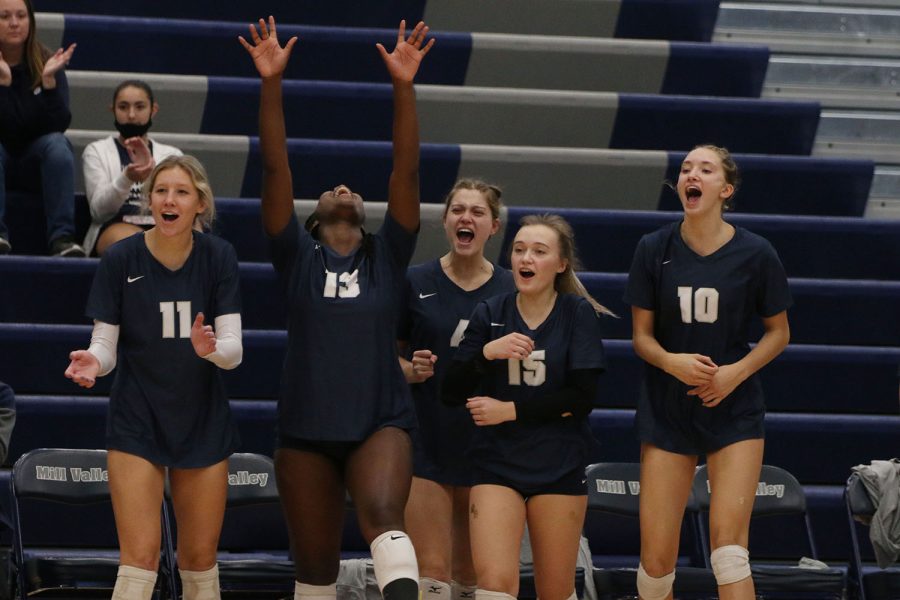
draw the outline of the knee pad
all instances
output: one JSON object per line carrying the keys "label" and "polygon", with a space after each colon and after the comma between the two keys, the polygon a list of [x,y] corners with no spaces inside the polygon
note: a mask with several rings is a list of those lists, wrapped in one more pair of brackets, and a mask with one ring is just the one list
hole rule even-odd
{"label": "knee pad", "polygon": [[651,577],[644,569],[642,564],[640,564],[637,573],[637,589],[640,596],[643,600],[665,600],[671,591],[675,577],[675,572],[673,571],[661,577]]}
{"label": "knee pad", "polygon": [[747,549],[738,545],[726,545],[713,550],[710,556],[711,565],[718,585],[726,585],[740,581],[751,576],[751,571],[749,563],[749,553]]}
{"label": "knee pad", "polygon": [[397,530],[385,532],[374,539],[370,547],[377,584],[383,594],[385,586],[394,581],[400,579],[411,579],[416,585],[417,590],[419,578],[417,562],[414,548],[407,534]]}
{"label": "knee pad", "polygon": [[317,585],[305,584],[295,580],[294,600],[336,600],[337,594],[336,583],[328,585]]}
{"label": "knee pad", "polygon": [[478,587],[475,592],[475,600],[517,600],[514,596],[502,592],[486,590]]}
{"label": "knee pad", "polygon": [[153,593],[157,577],[157,573],[155,572],[126,565],[122,565],[118,568],[116,581],[112,596],[112,600],[150,600]]}
{"label": "knee pad", "polygon": [[182,583],[184,600],[220,600],[219,574],[217,564],[205,571],[191,571],[179,569],[179,573]]}

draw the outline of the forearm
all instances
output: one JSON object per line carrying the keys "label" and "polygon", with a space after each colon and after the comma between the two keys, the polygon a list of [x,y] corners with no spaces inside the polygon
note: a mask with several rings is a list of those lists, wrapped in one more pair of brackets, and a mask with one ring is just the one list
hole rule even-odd
{"label": "forearm", "polygon": [[734,366],[738,368],[741,381],[745,380],[761,369],[781,353],[789,342],[789,332],[784,329],[771,329],[766,331],[753,349],[739,361],[735,362]]}
{"label": "forearm", "polygon": [[586,417],[592,410],[597,388],[597,379],[601,373],[601,369],[580,369],[567,373],[567,381],[564,387],[527,402],[515,401],[517,419],[521,421],[540,421],[553,420],[570,416],[577,418]]}
{"label": "forearm", "polygon": [[87,149],[83,156],[83,168],[85,189],[92,219],[96,222],[105,222],[115,216],[127,198],[132,184],[131,180],[124,175],[124,171],[110,181],[107,172],[100,158],[93,149]]}
{"label": "forearm", "polygon": [[420,158],[418,121],[414,86],[412,82],[393,81],[393,107],[394,111],[392,137],[393,141],[393,164],[389,187],[389,210],[396,221],[408,231],[415,231],[419,224],[419,164]]}
{"label": "forearm", "polygon": [[117,344],[119,336],[120,327],[117,325],[113,325],[100,321],[95,321],[92,334],[91,343],[88,350],[99,362],[99,370],[96,376],[103,376],[109,373],[116,366],[117,358]]}
{"label": "forearm", "polygon": [[667,363],[670,353],[663,348],[652,334],[641,333],[643,334],[634,333],[633,336],[633,346],[637,355],[646,362],[668,373],[667,367]]}
{"label": "forearm", "polygon": [[478,357],[465,361],[452,360],[441,386],[441,400],[445,405],[456,406],[464,405],[476,388],[481,376],[481,371]]}
{"label": "forearm", "polygon": [[237,313],[217,316],[215,320],[216,346],[215,351],[202,357],[223,369],[232,369],[238,366],[242,361],[242,336],[241,315]]}
{"label": "forearm", "polygon": [[260,145],[263,163],[262,214],[264,228],[269,236],[275,236],[281,233],[289,222],[293,208],[293,191],[292,176],[289,165],[286,142],[286,133],[283,106],[282,82],[280,76],[261,79],[260,111],[259,117]]}
{"label": "forearm", "polygon": [[398,359],[401,370],[407,383],[419,383],[418,379],[415,374],[413,368],[413,363],[401,356],[398,356]]}

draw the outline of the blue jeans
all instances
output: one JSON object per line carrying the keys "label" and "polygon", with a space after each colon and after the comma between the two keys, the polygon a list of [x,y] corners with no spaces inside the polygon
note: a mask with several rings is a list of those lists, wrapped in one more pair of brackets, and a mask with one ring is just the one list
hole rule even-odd
{"label": "blue jeans", "polygon": [[54,132],[39,137],[32,141],[20,155],[13,156],[0,144],[0,237],[9,238],[8,230],[4,221],[6,204],[6,189],[13,189],[36,193],[42,195],[47,225],[47,240],[52,241],[62,236],[74,236],[74,157],[71,144],[62,133]]}

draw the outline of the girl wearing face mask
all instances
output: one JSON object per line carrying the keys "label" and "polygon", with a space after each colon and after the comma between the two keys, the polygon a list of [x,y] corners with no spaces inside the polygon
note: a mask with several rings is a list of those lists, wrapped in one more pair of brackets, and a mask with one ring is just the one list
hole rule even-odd
{"label": "girl wearing face mask", "polygon": [[451,405],[465,405],[476,427],[469,453],[474,467],[469,503],[469,516],[472,556],[477,578],[476,600],[514,600],[519,591],[519,547],[527,522],[533,553],[537,596],[543,600],[575,600],[575,569],[587,498],[584,472],[595,445],[586,419],[592,410],[598,379],[605,367],[599,314],[609,312],[587,293],[575,274],[574,232],[566,221],[557,215],[532,215],[523,218],[510,250],[511,267],[517,291],[490,298],[477,304],[442,384],[442,401]]}
{"label": "girl wearing face mask", "polygon": [[99,257],[112,244],[135,233],[147,230],[154,225],[152,216],[144,214],[141,209],[141,185],[158,162],[169,156],[182,154],[179,149],[150,139],[147,133],[159,108],[149,84],[140,80],[126,80],[116,88],[110,109],[114,116],[114,126],[120,134],[92,142],[85,148],[82,159],[85,185],[92,221],[84,241],[84,249],[89,255],[94,251]]}
{"label": "girl wearing face mask", "polygon": [[[642,600],[671,600],[681,525],[699,455],[706,455],[711,489],[710,529],[711,563],[718,585],[719,598],[726,600],[752,600],[755,596],[747,548],[751,512],[763,458],[765,409],[761,385],[755,373],[782,352],[789,340],[788,309],[792,302],[784,269],[770,242],[746,230],[733,226],[722,217],[739,185],[738,169],[727,149],[709,145],[696,146],[683,160],[676,188],[684,210],[683,219],[642,237],[635,252],[624,299],[632,307],[634,351],[645,361],[645,376],[638,402],[636,421],[641,445],[640,509],[641,553],[636,585]],[[747,328],[754,318],[761,318],[765,333],[751,350]]]}

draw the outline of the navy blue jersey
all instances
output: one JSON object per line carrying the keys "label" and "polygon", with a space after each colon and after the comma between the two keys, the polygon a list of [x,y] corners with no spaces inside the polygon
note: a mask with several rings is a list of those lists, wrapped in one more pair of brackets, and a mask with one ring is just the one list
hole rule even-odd
{"label": "navy blue jersey", "polygon": [[179,270],[171,271],[156,260],[147,248],[143,234],[133,235],[110,247],[101,259],[88,300],[86,314],[93,319],[120,326],[117,367],[111,393],[107,429],[107,448],[135,454],[156,464],[181,468],[208,466],[224,459],[237,448],[238,438],[218,367],[197,355],[191,343],[190,332],[196,314],[202,311],[208,324],[220,315],[240,313],[238,260],[232,246],[220,238],[193,231],[194,248],[185,263]]}
{"label": "navy blue jersey", "polygon": [[496,266],[490,279],[477,289],[469,291],[463,290],[446,275],[438,259],[408,268],[407,274],[407,288],[398,337],[408,342],[408,359],[414,350],[427,349],[438,357],[432,377],[421,383],[410,385],[420,426],[415,437],[415,475],[450,485],[469,485],[471,468],[462,451],[468,447],[474,425],[468,411],[463,408],[445,406],[440,400],[440,384],[453,358],[474,309],[479,301],[498,295],[516,291],[512,272]]}
{"label": "navy blue jersey", "polygon": [[288,346],[283,370],[278,409],[279,435],[308,440],[359,441],[388,424],[410,430],[416,425],[409,389],[397,361],[396,334],[407,265],[415,247],[416,235],[406,232],[388,213],[380,230],[370,237],[370,251],[363,245],[351,255],[341,256],[319,243],[299,225],[294,215],[281,235],[271,240],[273,264],[288,298]]}
{"label": "navy blue jersey", "polygon": [[[686,245],[680,234],[680,223],[674,223],[641,238],[635,253],[624,298],[626,303],[655,312],[655,337],[666,351],[674,353],[696,353],[708,356],[718,365],[732,364],[750,352],[748,328],[754,318],[774,316],[790,307],[792,300],[784,269],[775,251],[768,241],[738,226],[732,239],[711,255],[699,256]],[[700,407],[701,399],[685,394],[691,388],[659,369],[647,364],[638,413],[639,428],[648,415],[641,414],[652,407],[659,412],[690,411],[702,421],[726,419],[733,410],[752,410],[761,415],[764,407],[761,385],[755,375],[744,381],[724,401],[714,408]]]}
{"label": "navy blue jersey", "polygon": [[[524,360],[510,359],[490,361],[481,382],[481,394],[503,401],[539,403],[543,397],[566,386],[567,372],[584,369],[605,369],[600,318],[587,300],[574,294],[560,294],[550,314],[536,330],[531,330],[521,317],[516,305],[516,292],[484,300],[476,307],[455,357],[459,361],[467,361],[481,353],[485,344],[515,331],[528,336],[536,343],[530,358]],[[470,453],[474,463],[481,469],[526,486],[538,486],[554,482],[574,470],[585,468],[593,442],[587,418],[561,417],[537,422],[514,421],[476,428]]]}

